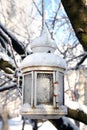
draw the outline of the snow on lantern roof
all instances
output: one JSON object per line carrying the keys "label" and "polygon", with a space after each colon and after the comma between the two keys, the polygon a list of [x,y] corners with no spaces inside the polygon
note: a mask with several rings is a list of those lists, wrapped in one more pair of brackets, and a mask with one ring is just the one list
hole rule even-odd
{"label": "snow on lantern roof", "polygon": [[64,59],[55,54],[51,53],[47,53],[43,52],[45,53],[34,53],[30,55],[29,55],[25,58],[21,64],[20,68],[21,66],[21,69],[28,67],[35,66],[37,66],[35,67],[39,66],[42,67],[40,66],[47,67],[45,66],[49,67],[47,66],[52,67],[57,67],[65,69],[66,67],[66,63]]}
{"label": "snow on lantern roof", "polygon": [[57,44],[56,46],[55,40],[52,39],[50,34],[46,26],[44,26],[44,28],[41,33],[41,35],[33,40],[30,45],[33,52],[48,52],[46,51],[50,52],[48,51],[53,52],[55,51],[56,48],[57,50]]}

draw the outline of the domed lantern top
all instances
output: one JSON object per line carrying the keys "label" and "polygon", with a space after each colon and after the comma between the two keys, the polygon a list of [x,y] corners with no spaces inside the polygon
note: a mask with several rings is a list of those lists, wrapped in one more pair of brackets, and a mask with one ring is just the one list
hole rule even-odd
{"label": "domed lantern top", "polygon": [[[23,71],[24,72],[25,72],[31,69],[35,69],[34,68],[38,70],[39,69],[38,67],[57,67],[63,69],[64,71],[66,67],[66,63],[65,60],[61,57],[57,56],[59,55],[54,54],[54,53],[57,48],[57,44],[56,46],[55,40],[52,39],[50,34],[47,28],[45,27],[42,31],[40,36],[34,39],[30,44],[31,49],[33,53],[34,54],[29,55],[25,58],[21,64],[20,68],[21,67]],[[48,68],[50,69],[52,68]]]}
{"label": "domed lantern top", "polygon": [[33,52],[48,52],[48,53],[56,51],[54,50],[57,49],[57,46],[54,40],[52,39],[50,34],[47,28],[45,26],[44,29],[42,31],[40,36],[34,39],[30,45]]}

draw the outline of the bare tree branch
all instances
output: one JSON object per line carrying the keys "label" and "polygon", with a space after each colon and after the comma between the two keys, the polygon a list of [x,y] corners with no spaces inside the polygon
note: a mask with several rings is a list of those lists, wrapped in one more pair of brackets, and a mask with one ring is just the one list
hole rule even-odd
{"label": "bare tree branch", "polygon": [[[55,16],[53,18],[52,24],[52,28],[53,29],[51,30],[54,30],[57,17],[57,15],[61,5],[61,3],[59,3],[58,6],[56,13],[55,11]],[[53,31],[52,32],[51,34],[52,36],[53,38]]]}
{"label": "bare tree branch", "polygon": [[[4,32],[11,40],[12,41],[12,45],[14,49],[17,53],[21,55],[25,54],[25,48],[22,42],[18,41],[18,39],[11,33],[7,30],[7,28],[0,23],[0,27]],[[6,40],[7,40],[7,39],[6,38]]]}
{"label": "bare tree branch", "polygon": [[12,74],[12,71],[7,69],[8,68],[12,69],[14,72],[15,68],[9,61],[5,61],[4,59],[0,59],[0,69],[4,70],[6,73]]}
{"label": "bare tree branch", "polygon": [[12,88],[17,88],[17,84],[11,84],[13,85],[2,86],[4,87],[0,86],[0,92],[2,92],[8,90]]}
{"label": "bare tree branch", "polygon": [[68,112],[67,117],[69,117],[76,120],[84,123],[85,124],[87,124],[87,113],[86,113],[78,108],[79,109],[75,110],[70,108],[68,108]]}
{"label": "bare tree branch", "polygon": [[79,66],[86,60],[87,56],[87,52],[85,52],[85,53],[78,56],[74,58],[69,60],[68,62],[74,59],[76,59],[80,57],[82,57],[79,62],[75,65],[76,66],[68,69],[69,70],[75,70],[79,69]]}
{"label": "bare tree branch", "polygon": [[6,47],[6,43],[5,39],[3,39],[0,35],[0,42],[2,46],[6,51],[8,56],[11,56],[11,54],[7,46]]}
{"label": "bare tree branch", "polygon": [[80,65],[84,62],[87,57],[87,53],[85,54],[84,55],[81,59],[77,64],[75,68],[78,69]]}
{"label": "bare tree branch", "polygon": [[54,119],[48,120],[59,130],[79,130],[79,128],[75,125],[66,117],[61,117],[58,119],[56,119],[52,120]]}
{"label": "bare tree branch", "polygon": [[[67,109],[68,109],[68,114],[65,116],[76,120],[85,124],[87,124],[87,113],[84,112],[83,110],[80,110],[80,108],[77,109],[72,109],[68,107]],[[58,130],[67,130],[68,128],[70,130],[74,129],[74,130],[77,130],[75,129],[75,125],[74,124],[73,125],[70,123],[70,121],[67,120],[67,118],[64,117],[62,117],[58,119],[54,119],[55,120],[52,119],[48,121],[51,121],[52,123]],[[64,118],[65,118],[65,121],[64,121]],[[66,123],[63,123],[66,122]],[[67,121],[69,121],[67,122]]]}
{"label": "bare tree branch", "polygon": [[[34,5],[41,16],[42,18],[42,14],[40,10],[39,10],[37,5],[34,0],[32,0],[34,4]],[[51,34],[47,23],[45,21],[44,23],[46,26],[50,34]],[[53,39],[52,35],[51,36]]]}

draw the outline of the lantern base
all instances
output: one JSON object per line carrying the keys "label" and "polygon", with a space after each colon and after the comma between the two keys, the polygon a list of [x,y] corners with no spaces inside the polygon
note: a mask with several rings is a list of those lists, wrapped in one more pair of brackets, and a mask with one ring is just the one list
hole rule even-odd
{"label": "lantern base", "polygon": [[21,110],[21,115],[25,117],[29,117],[31,119],[57,119],[62,116],[67,115],[67,107],[65,106],[60,106],[57,108],[52,107],[54,106],[45,105],[41,105],[34,108],[30,107],[29,104],[24,105],[26,104],[24,104]]}

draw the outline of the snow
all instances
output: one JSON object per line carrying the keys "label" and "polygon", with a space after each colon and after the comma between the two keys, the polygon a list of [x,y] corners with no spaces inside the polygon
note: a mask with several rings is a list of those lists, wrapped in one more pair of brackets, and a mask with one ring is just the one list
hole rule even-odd
{"label": "snow", "polygon": [[20,121],[22,119],[21,114],[20,116],[9,119],[9,122],[14,121],[15,122],[16,121]]}
{"label": "snow", "polygon": [[76,110],[79,108],[79,104],[78,103],[74,101],[75,102],[71,101],[66,101],[66,105],[70,108]]}
{"label": "snow", "polygon": [[21,111],[22,112],[27,112],[31,109],[32,110],[30,105],[28,103],[24,103],[26,104],[23,104]]}
{"label": "snow", "polygon": [[44,122],[40,128],[37,129],[39,130],[48,130],[46,129],[51,130],[57,130],[49,121],[45,121],[47,122]]}
{"label": "snow", "polygon": [[33,130],[32,127],[32,125],[30,124],[25,124],[24,129],[25,130]]}
{"label": "snow", "polygon": [[7,54],[0,52],[0,59],[4,59],[6,61],[10,61],[11,60],[10,57],[7,56]]}
{"label": "snow", "polygon": [[80,129],[83,130],[87,130],[87,125],[83,123],[80,123]]}
{"label": "snow", "polygon": [[[11,130],[18,130],[16,129],[21,130],[22,130],[23,120],[22,121],[21,116],[13,118],[12,118],[8,120],[8,129]],[[51,130],[58,130],[52,125],[53,124],[48,121],[43,122],[45,123],[38,123],[38,128],[39,126],[38,130],[50,129]],[[26,123],[28,122],[25,122],[24,130],[33,130],[33,124],[30,122]],[[0,130],[2,130],[2,123],[0,120]]]}
{"label": "snow", "polygon": [[4,59],[2,60],[7,61],[10,63],[14,65],[13,62],[12,58],[7,55],[7,54],[0,52],[0,59]]}
{"label": "snow", "polygon": [[74,110],[78,110],[77,109],[81,111],[82,111],[87,114],[87,106],[85,105],[79,104],[78,102],[72,101],[66,101],[66,105],[70,108]]}
{"label": "snow", "polygon": [[85,113],[87,114],[87,106],[85,105],[81,105],[80,107],[80,111],[81,110]]}
{"label": "snow", "polygon": [[7,55],[3,53],[0,52],[0,59],[3,59],[4,57],[4,60],[9,61],[9,59]]}
{"label": "snow", "polygon": [[44,24],[44,29],[42,30],[41,35],[33,40],[30,45],[32,47],[30,48],[37,46],[44,46],[42,45],[46,46],[50,45],[48,46],[55,48],[56,50],[57,46],[55,42],[56,41],[52,39],[50,34],[46,26]]}
{"label": "snow", "polygon": [[22,126],[23,122],[21,115],[20,116],[9,119],[8,120],[8,129],[10,130],[14,130],[19,129],[17,130],[22,130]]}
{"label": "snow", "polygon": [[66,126],[70,125],[73,129],[74,130],[79,130],[79,128],[74,124],[70,121],[71,120],[66,117],[62,117],[63,121]]}
{"label": "snow", "polygon": [[[8,124],[9,126],[9,130],[13,130],[17,129],[21,130],[22,129],[23,121],[21,118],[21,116],[14,118],[9,120]],[[53,125],[52,123],[47,120],[48,121],[46,121],[43,123],[39,122],[41,123],[38,123],[38,128],[39,126],[38,130],[50,129],[51,130],[57,130]],[[71,120],[66,117],[61,117],[65,125],[65,126],[69,126],[73,128],[73,130],[79,130],[79,129],[75,124],[70,121]],[[33,124],[31,122],[27,123],[25,122],[24,130],[29,130],[27,129],[32,130],[33,130]]]}
{"label": "snow", "polygon": [[30,66],[53,66],[62,68],[66,68],[66,64],[65,60],[55,54],[51,53],[35,53],[33,54],[32,54],[26,57],[23,61],[20,66],[20,68],[24,68]]}
{"label": "snow", "polygon": [[[30,44],[30,45],[32,52],[36,52],[32,54],[27,56],[23,61],[20,66],[20,68],[23,68],[33,66],[40,66],[47,67],[45,66],[50,67],[58,67],[66,69],[64,68],[66,68],[66,64],[65,60],[61,57],[57,56],[59,55],[54,54],[54,52],[57,48],[57,46],[54,40],[52,39],[50,34],[46,26],[44,24],[44,27],[42,31],[40,36],[34,39]],[[49,52],[51,53],[48,53]]]}

